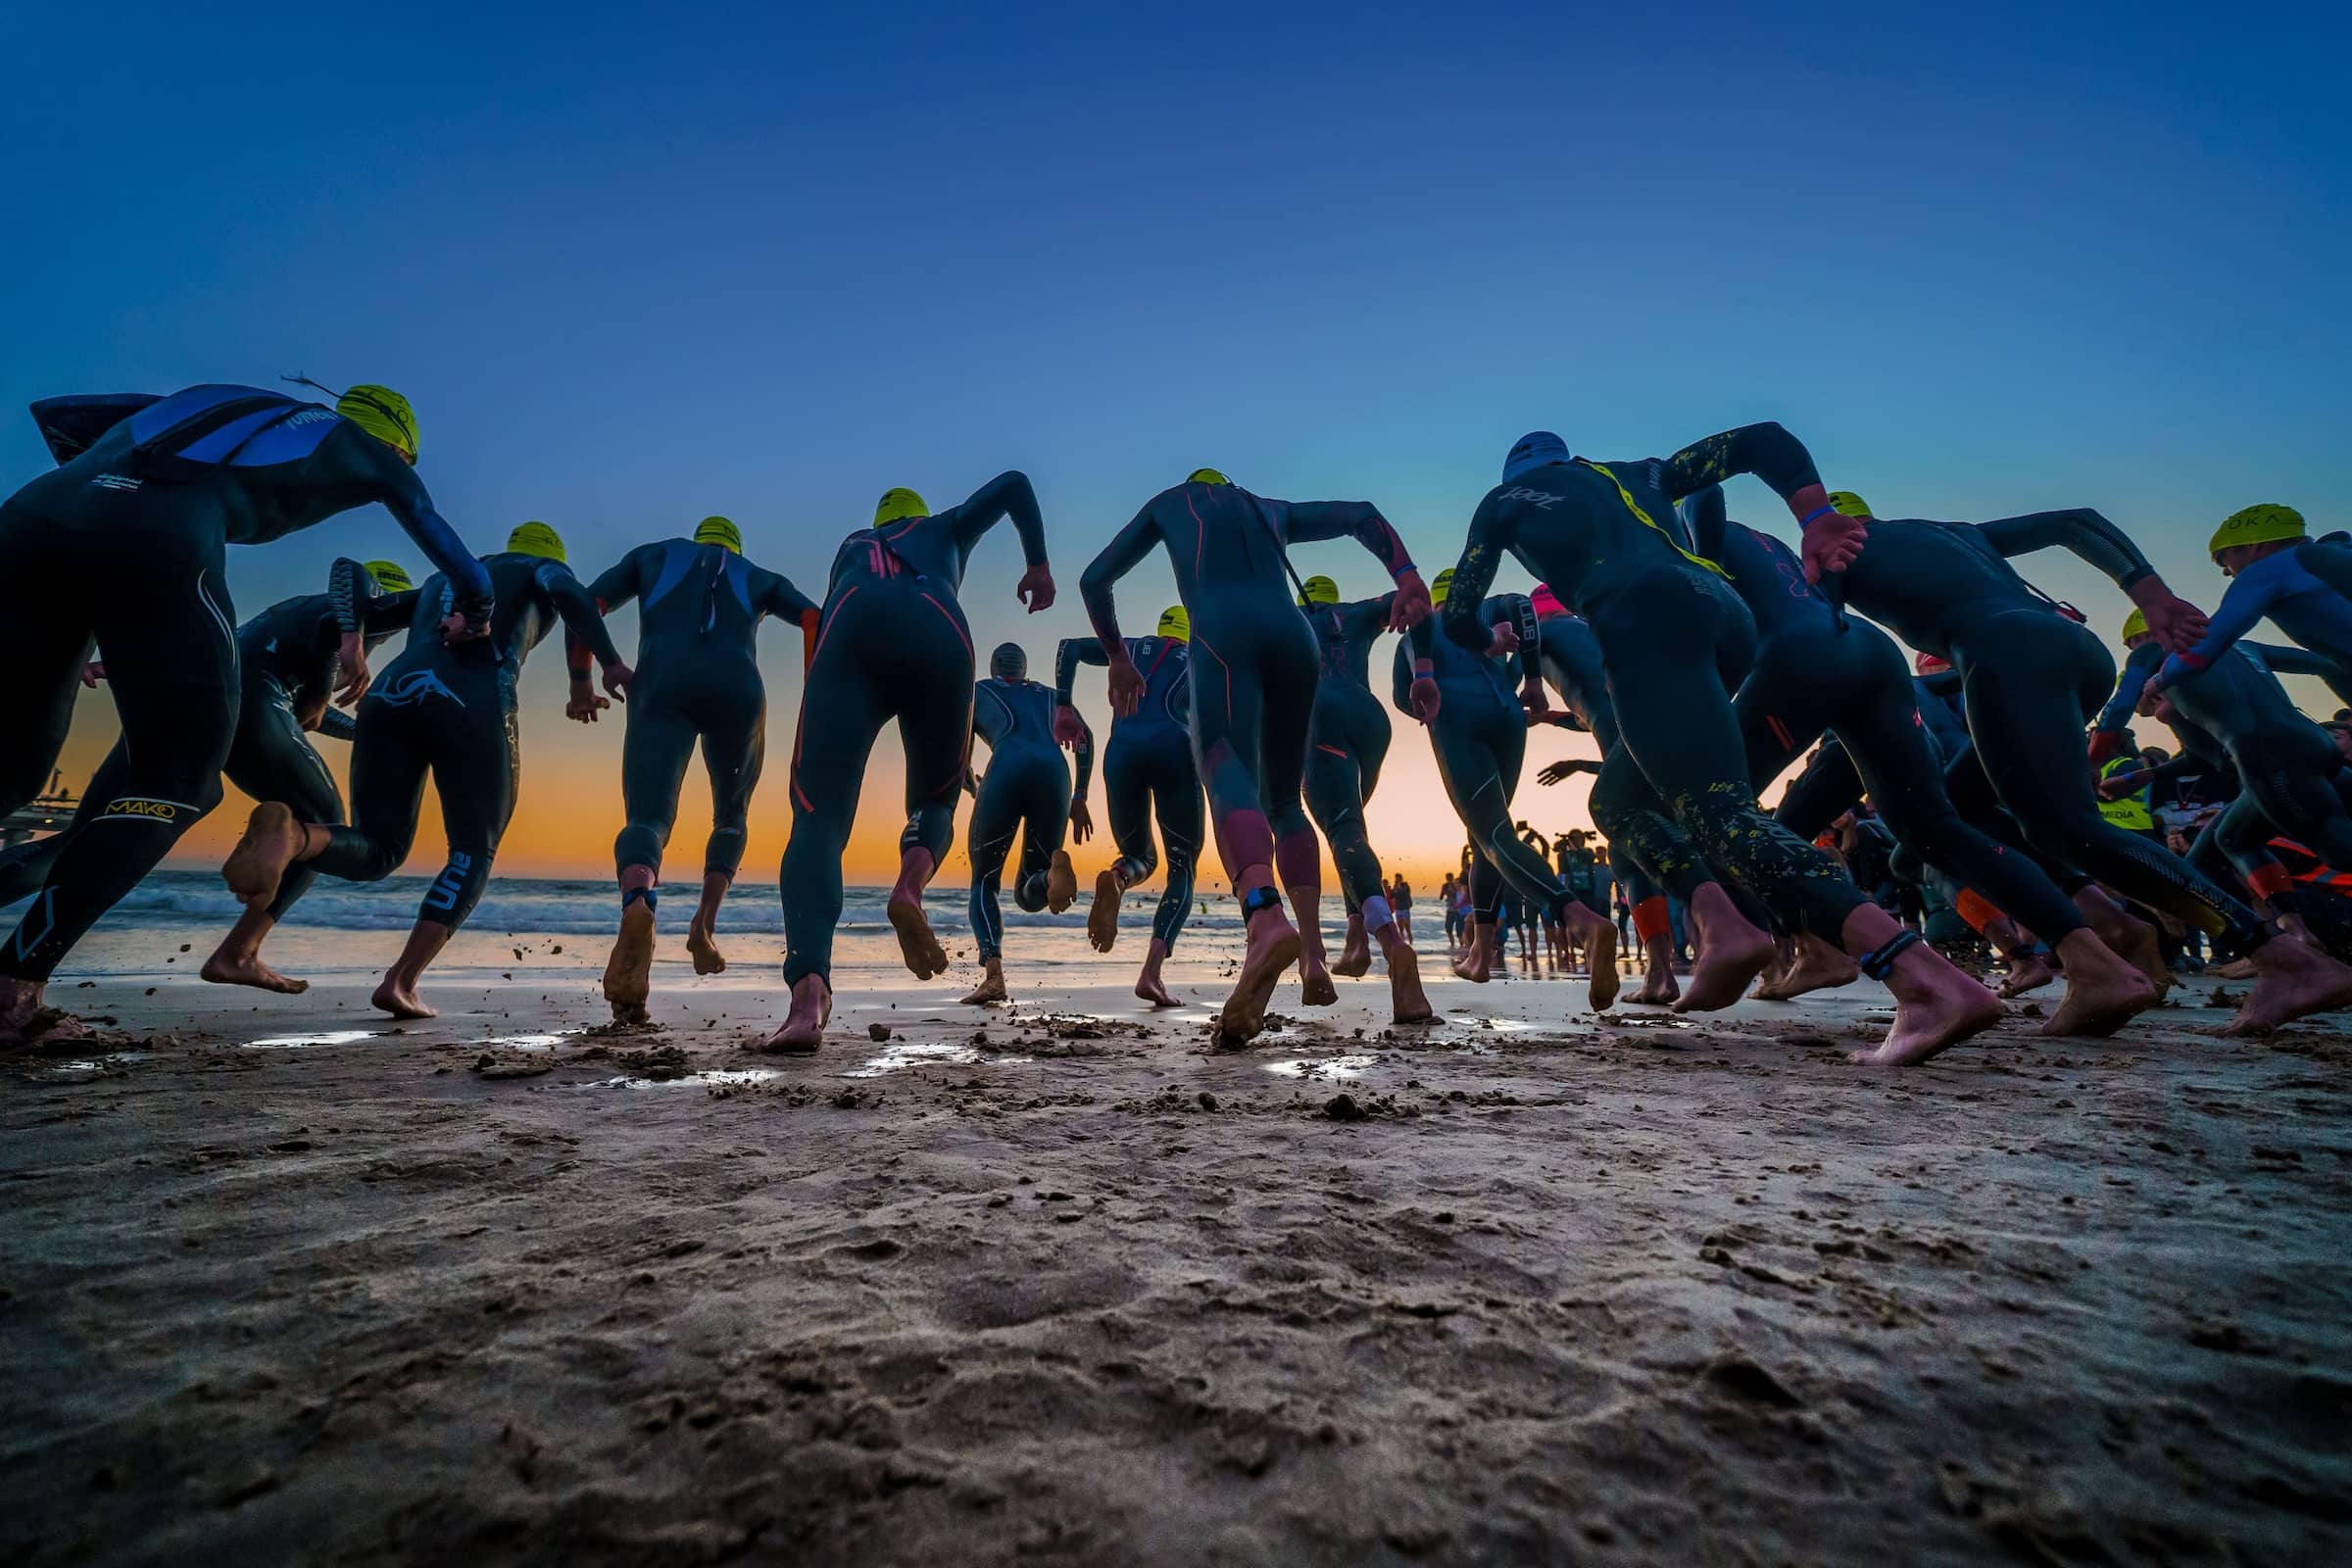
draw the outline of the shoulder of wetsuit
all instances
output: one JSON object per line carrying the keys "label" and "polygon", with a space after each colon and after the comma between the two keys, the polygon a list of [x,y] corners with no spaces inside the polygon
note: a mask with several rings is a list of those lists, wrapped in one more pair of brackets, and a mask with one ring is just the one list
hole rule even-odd
{"label": "shoulder of wetsuit", "polygon": [[120,393],[62,396],[39,400],[30,405],[30,415],[57,464],[62,466],[84,452],[137,412],[161,400],[161,394]]}

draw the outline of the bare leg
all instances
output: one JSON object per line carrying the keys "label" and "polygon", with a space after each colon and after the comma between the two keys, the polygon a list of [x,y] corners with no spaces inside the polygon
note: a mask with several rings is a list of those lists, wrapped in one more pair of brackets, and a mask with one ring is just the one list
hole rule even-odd
{"label": "bare leg", "polygon": [[371,1004],[398,1017],[414,1019],[437,1016],[437,1010],[422,1002],[416,991],[425,969],[449,942],[454,929],[441,923],[420,920],[414,926],[402,954],[371,996]]}
{"label": "bare leg", "polygon": [[1301,1004],[1309,1006],[1334,1005],[1339,998],[1327,962],[1319,917],[1319,883],[1310,882],[1286,889],[1297,922],[1297,931],[1300,942]]}
{"label": "bare leg", "polygon": [[1351,978],[1359,977],[1368,972],[1371,960],[1369,944],[1362,914],[1357,912],[1349,914],[1341,956],[1331,966],[1331,973]]}
{"label": "bare leg", "polygon": [[[1874,1051],[1850,1054],[1849,1060],[1871,1065],[1899,1065],[1919,1062],[2002,1019],[2003,1005],[1984,987],[1957,969],[1927,944],[1919,941],[1898,955],[1885,981],[1896,998],[1896,1016],[1886,1041]],[[1840,937],[1847,954],[1860,957],[1896,937],[1902,929],[1885,909],[1867,902],[1848,914]]]}
{"label": "bare leg", "polygon": [[1007,998],[1001,956],[992,956],[983,960],[984,976],[980,983],[961,1000],[965,1004],[981,1004],[1004,1002]]}
{"label": "bare leg", "polygon": [[1134,995],[1157,1006],[1177,1006],[1182,1004],[1166,988],[1161,978],[1161,968],[1170,951],[1167,943],[1154,936],[1149,944],[1147,956],[1134,988]]}
{"label": "bare leg", "polygon": [[266,907],[275,899],[284,870],[294,861],[313,858],[325,851],[327,830],[298,822],[290,808],[281,803],[266,802],[253,808],[245,833],[222,866],[222,875],[231,892],[250,907]]}
{"label": "bare leg", "polygon": [[[900,876],[888,900],[888,915],[901,944],[904,959],[916,978],[928,979],[945,973],[948,967],[946,956],[929,926],[923,906],[923,893],[935,869],[930,852],[917,848],[904,852]],[[825,1004],[829,1013],[830,996],[828,988]]]}
{"label": "bare leg", "polygon": [[1499,924],[1474,920],[1467,936],[1461,956],[1451,967],[1457,978],[1479,984],[1488,983],[1494,960]]}
{"label": "bare leg", "polygon": [[724,972],[726,960],[715,943],[715,920],[731,886],[731,879],[723,873],[712,872],[706,875],[698,907],[689,928],[687,946],[697,975]]}
{"label": "bare leg", "polygon": [[2253,991],[2224,1033],[2230,1035],[2260,1035],[2300,1017],[2352,1005],[2352,967],[2291,937],[2282,936],[2265,942],[2248,956],[2258,976]]}
{"label": "bare leg", "polygon": [[1772,937],[1743,917],[1721,883],[1709,882],[1696,887],[1686,907],[1698,955],[1690,987],[1671,1005],[1676,1012],[1719,1009],[1739,1001],[1755,975],[1773,958]]}
{"label": "bare leg", "polygon": [[215,983],[244,985],[283,994],[301,994],[309,988],[309,982],[285,977],[261,960],[259,947],[276,922],[266,904],[248,906],[200,970],[201,979]]}
{"label": "bare leg", "polygon": [[1050,860],[1047,898],[1049,911],[1057,913],[1066,911],[1075,901],[1077,890],[1077,878],[1071,859],[1065,850],[1055,850]]}
{"label": "bare leg", "polygon": [[1670,1004],[1680,996],[1680,984],[1674,972],[1671,936],[1662,934],[1642,939],[1646,967],[1642,987],[1629,1000],[1643,1004]]}
{"label": "bare leg", "polygon": [[2089,926],[2110,950],[2139,967],[2154,985],[2160,1001],[2173,982],[2163,960],[2160,939],[2154,927],[2136,918],[2097,886],[2086,886],[2074,895],[2074,901]]}
{"label": "bare leg", "polygon": [[2110,1035],[2133,1015],[2157,1004],[2158,993],[2138,967],[2109,950],[2092,931],[2081,927],[2059,941],[2058,954],[2063,959],[2067,989],[2064,1001],[2040,1030],[2042,1035]]}
{"label": "bare leg", "polygon": [[[615,939],[603,979],[603,991],[616,1022],[642,1023],[648,1020],[646,1005],[650,997],[650,974],[656,944],[656,913],[653,906],[645,897],[624,903]],[[624,897],[633,892],[651,893],[656,878],[653,867],[634,864],[621,870],[619,881]]]}
{"label": "bare leg", "polygon": [[44,1004],[45,983],[0,976],[0,1044],[19,1044],[35,1039],[66,1040],[98,1038],[99,1031],[74,1015],[50,1009]]}
{"label": "bare leg", "polygon": [[791,1002],[786,1022],[751,1049],[767,1054],[813,1054],[817,1050],[831,1010],[832,996],[827,979],[810,973],[793,985]]}
{"label": "bare leg", "polygon": [[[1566,917],[1586,951],[1589,975],[1589,1004],[1595,1012],[1607,1009],[1617,998],[1621,980],[1615,960],[1616,932],[1614,925],[1603,916],[1580,903],[1570,903]],[[1566,934],[1561,932],[1560,947],[1568,946]]]}
{"label": "bare leg", "polygon": [[1112,951],[1116,941],[1118,914],[1125,885],[1118,877],[1115,868],[1105,868],[1098,877],[1088,919],[1088,937],[1096,951],[1105,953]]}
{"label": "bare leg", "polygon": [[1380,928],[1379,937],[1391,985],[1394,1021],[1400,1024],[1425,1022],[1435,1018],[1435,1012],[1428,1001],[1419,977],[1417,955],[1406,939],[1399,924],[1393,920]]}

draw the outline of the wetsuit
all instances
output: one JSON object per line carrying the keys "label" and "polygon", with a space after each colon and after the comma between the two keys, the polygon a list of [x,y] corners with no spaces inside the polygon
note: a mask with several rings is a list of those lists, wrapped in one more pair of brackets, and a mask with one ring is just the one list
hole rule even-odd
{"label": "wetsuit", "polygon": [[[303,727],[302,714],[317,714],[317,734],[349,742],[355,730],[351,714],[327,706],[336,685],[336,658],[343,635],[358,631],[370,651],[409,621],[416,596],[414,590],[387,595],[358,563],[341,558],[331,565],[329,592],[281,601],[237,628],[240,686],[236,732],[222,770],[229,782],[257,802],[284,802],[301,820],[335,824],[345,820],[341,792]],[[118,797],[128,767],[127,748],[119,740],[92,775],[73,821],[65,831],[0,853],[0,906],[37,890],[73,833],[97,820],[103,804]],[[307,862],[288,867],[269,913],[274,920],[301,896],[316,874]]]}
{"label": "wetsuit", "polygon": [[1375,788],[1393,735],[1387,712],[1369,688],[1369,657],[1372,644],[1388,630],[1394,593],[1351,603],[1311,605],[1304,613],[1318,641],[1320,665],[1302,779],[1305,804],[1331,850],[1349,915],[1359,914],[1368,899],[1388,907],[1386,880],[1367,834],[1364,808]]}
{"label": "wetsuit", "polygon": [[[982,961],[1000,956],[1004,927],[998,899],[1003,870],[1016,832],[1022,835],[1022,850],[1013,889],[1017,907],[1033,913],[1046,908],[1048,878],[1054,854],[1063,848],[1073,791],[1070,770],[1053,737],[1054,689],[1030,680],[1009,681],[992,676],[975,684],[973,696],[973,735],[990,747],[991,761],[979,784],[966,834],[971,861],[970,919]],[[1082,792],[1093,772],[1092,733],[1083,733],[1075,752],[1078,788]]]}
{"label": "wetsuit", "polygon": [[[1399,645],[1394,666],[1393,697],[1399,710],[1413,716],[1410,692],[1418,662],[1426,661],[1441,695],[1439,711],[1427,726],[1443,783],[1458,816],[1469,833],[1473,852],[1470,878],[1477,921],[1494,924],[1503,915],[1505,884],[1517,897],[1517,913],[1559,924],[1576,899],[1540,853],[1522,838],[1509,813],[1525,751],[1526,717],[1516,694],[1523,674],[1519,654],[1491,659],[1440,634],[1434,619],[1414,628]],[[1512,624],[1526,648],[1539,641],[1533,609],[1525,595],[1509,594],[1488,599],[1477,611],[1482,625]]]}
{"label": "wetsuit", "polygon": [[1164,545],[1190,621],[1194,667],[1191,737],[1198,770],[1207,792],[1218,848],[1247,919],[1280,896],[1272,889],[1237,885],[1244,867],[1275,864],[1286,887],[1318,882],[1321,854],[1299,796],[1317,683],[1316,637],[1291,597],[1284,558],[1286,544],[1351,536],[1365,545],[1395,578],[1414,568],[1400,538],[1375,507],[1356,502],[1291,502],[1258,497],[1237,486],[1188,482],[1155,495],[1088,566],[1081,594],[1098,638],[1117,635],[1111,586],[1156,546]]}
{"label": "wetsuit", "polygon": [[[1540,618],[1536,667],[1559,699],[1563,710],[1578,722],[1559,727],[1583,729],[1593,737],[1605,767],[1607,759],[1621,749],[1622,743],[1597,638],[1580,615],[1562,613]],[[1640,906],[1658,894],[1658,886],[1630,850],[1610,842],[1607,863],[1610,878],[1625,889],[1629,903]],[[1606,915],[1604,905],[1584,901]]]}
{"label": "wetsuit", "polygon": [[[2214,825],[2215,843],[2256,891],[2270,896],[2287,891],[2290,880],[2265,846],[2272,832],[2257,832],[2256,812],[2278,831],[2300,841],[2330,866],[2352,867],[2352,779],[2330,736],[2297,710],[2274,674],[2247,644],[2227,647],[2209,665],[2186,672],[2165,692],[2182,718],[2219,740],[2237,771],[2244,790],[2226,815],[2237,817],[2230,826]],[[2133,649],[2125,662],[2114,696],[2097,716],[2091,758],[2097,762],[2124,737],[2144,689],[2167,658],[2152,638]]]}
{"label": "wetsuit", "polygon": [[2252,909],[2161,847],[2103,820],[2077,737],[2113,691],[2115,662],[2097,637],[2026,583],[2006,558],[2053,546],[2067,548],[2128,589],[2153,572],[2132,542],[2096,512],[2076,509],[1978,523],[1874,519],[1861,553],[1841,575],[1844,602],[1890,628],[1911,646],[1949,660],[1960,672],[1974,754],[1947,773],[1948,791],[1970,820],[1989,829],[1987,792],[2008,808],[2059,886],[2071,894],[2094,877],[2133,900],[2214,933],[2224,931],[2240,951],[2268,939],[2269,929]]}
{"label": "wetsuit", "polygon": [[[806,642],[812,638],[816,607],[786,578],[754,564],[723,545],[673,539],[638,547],[589,584],[588,593],[605,613],[633,598],[639,602],[638,662],[628,696],[621,783],[627,823],[613,842],[616,870],[645,865],[659,872],[689,759],[699,738],[712,792],[712,826],[704,860],[704,874],[734,878],[743,855],[750,800],[762,770],[766,692],[757,663],[756,633],[769,614],[801,624]],[[576,634],[566,633],[567,662],[576,676],[588,673],[591,649]]]}
{"label": "wetsuit", "polygon": [[1834,943],[1864,897],[1833,858],[1766,816],[1749,786],[1744,748],[1730,699],[1752,659],[1756,636],[1749,612],[1717,568],[1700,561],[1680,536],[1672,502],[1736,473],[1755,473],[1785,499],[1822,494],[1809,453],[1788,430],[1769,422],[1715,435],[1667,459],[1599,464],[1579,460],[1535,468],[1491,490],[1474,515],[1444,618],[1447,635],[1476,648],[1488,634],[1474,611],[1506,556],[1514,556],[1590,623],[1601,649],[1624,750],[1603,768],[1591,800],[1595,821],[1612,844],[1628,846],[1677,900],[1717,879],[1711,861],[1759,898],[1788,930],[1809,930]]}
{"label": "wetsuit", "polygon": [[251,387],[199,386],[165,397],[58,399],[33,408],[62,462],[0,504],[0,579],[18,592],[0,626],[0,815],[31,800],[47,780],[67,733],[82,668],[95,640],[122,726],[124,764],[87,832],[72,837],[12,938],[0,942],[0,976],[41,982],[95,921],[145,875],[220,799],[220,778],[237,732],[241,681],[223,561],[227,544],[264,544],[371,501],[383,504],[435,564],[458,575],[457,607],[477,621],[488,612],[488,584],[399,454],[329,409]]}
{"label": "wetsuit", "polygon": [[405,652],[374,680],[359,707],[351,768],[352,823],[330,829],[326,850],[309,863],[317,873],[352,881],[377,881],[394,873],[409,857],[428,771],[438,795],[448,847],[447,861],[420,901],[417,919],[457,928],[479,900],[518,795],[520,766],[514,689],[523,662],[561,618],[608,665],[620,662],[593,600],[564,564],[531,555],[502,552],[483,559],[496,594],[488,638],[449,645],[437,629],[456,594],[448,577],[437,573],[420,587]]}
{"label": "wetsuit", "polygon": [[[1171,949],[1192,907],[1197,862],[1204,832],[1203,803],[1188,731],[1191,698],[1190,646],[1183,638],[1155,637],[1126,639],[1127,655],[1146,682],[1135,713],[1114,716],[1104,749],[1102,770],[1110,833],[1120,858],[1113,867],[1123,889],[1149,879],[1159,861],[1151,827],[1155,813],[1165,852],[1168,874],[1152,921],[1152,936]],[[1072,707],[1077,666],[1108,663],[1099,638],[1063,639],[1056,657],[1056,700]],[[1071,799],[1085,800],[1087,781],[1082,775]]]}
{"label": "wetsuit", "polygon": [[1010,517],[1029,566],[1046,564],[1045,530],[1027,475],[1007,470],[948,511],[861,529],[845,540],[835,556],[806,683],[791,771],[793,828],[779,873],[787,941],[786,983],[813,974],[829,977],[832,944],[842,906],[842,862],[872,745],[884,724],[897,718],[906,760],[906,827],[900,838],[903,852],[921,848],[938,867],[952,843],[955,808],[969,760],[975,662],[969,631],[957,598],[970,552],[997,521]]}
{"label": "wetsuit", "polygon": [[2319,672],[2343,703],[2352,699],[2352,542],[2340,533],[2310,540],[2254,561],[2233,575],[2196,649],[2164,661],[2161,682],[2167,686],[2211,663],[2266,617],[2328,664]]}
{"label": "wetsuit", "polygon": [[1729,519],[1720,486],[1709,486],[1684,503],[1696,552],[1718,563],[1754,616],[1760,640],[1753,668],[1734,699],[1753,781],[1759,787],[1776,778],[1832,727],[1855,766],[1880,819],[1893,839],[1960,884],[1972,888],[2053,946],[2085,923],[2075,906],[2031,858],[2011,851],[1963,821],[1946,793],[1942,760],[1922,716],[1906,660],[1891,638],[1863,618],[1840,615],[1820,588],[1808,583],[1796,554],[1780,541]]}

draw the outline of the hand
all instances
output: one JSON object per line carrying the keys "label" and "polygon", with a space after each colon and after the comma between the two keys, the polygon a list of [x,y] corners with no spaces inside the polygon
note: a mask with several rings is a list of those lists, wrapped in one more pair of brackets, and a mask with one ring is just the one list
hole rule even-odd
{"label": "hand", "polygon": [[1540,704],[1524,710],[1523,716],[1525,726],[1532,729],[1541,725],[1554,724],[1560,719],[1571,716],[1561,711],[1551,710]]}
{"label": "hand", "polygon": [[336,681],[335,704],[344,707],[354,706],[366,693],[371,681],[363,637],[357,632],[345,634],[341,637],[336,656]]}
{"label": "hand", "polygon": [[2160,692],[2153,716],[2169,726],[2179,723],[2180,716],[2169,694]]}
{"label": "hand", "polygon": [[572,678],[565,713],[567,717],[582,723],[596,723],[601,710],[611,706],[608,700],[597,695],[583,673]]}
{"label": "hand", "polygon": [[1831,513],[1802,527],[1802,557],[1807,583],[1818,583],[1823,573],[1843,572],[1862,552],[1866,542],[1868,519]]}
{"label": "hand", "polygon": [[2159,704],[2164,700],[2165,689],[2152,679],[2142,689],[2134,710],[2139,716],[2148,717],[2156,716]]}
{"label": "hand", "polygon": [[1562,760],[1546,765],[1537,775],[1539,783],[1547,786],[1555,786],[1569,777],[1574,770],[1568,761]]}
{"label": "hand", "polygon": [[1057,703],[1052,724],[1053,739],[1061,747],[1072,748],[1079,744],[1085,733],[1083,721],[1073,706]]}
{"label": "hand", "polygon": [[1042,563],[1028,568],[1016,585],[1016,597],[1026,603],[1029,613],[1035,613],[1050,608],[1055,598],[1055,588],[1050,567]]}
{"label": "hand", "polygon": [[2193,605],[2175,594],[2157,577],[2149,576],[2134,584],[2129,595],[2143,614],[2151,632],[2168,653],[2180,654],[2193,650],[2207,631],[2207,616]]}
{"label": "hand", "polygon": [[1130,716],[1138,710],[1145,688],[1143,676],[1130,660],[1122,656],[1110,662],[1108,670],[1108,686],[1110,701],[1114,713],[1121,717]]}
{"label": "hand", "polygon": [[490,630],[489,616],[486,611],[478,620],[463,612],[453,612],[439,623],[442,640],[447,647],[488,637]]}
{"label": "hand", "polygon": [[1486,652],[1487,657],[1500,659],[1509,657],[1519,652],[1522,646],[1515,627],[1506,622],[1493,626],[1491,640]]}
{"label": "hand", "polygon": [[82,672],[82,681],[85,687],[94,689],[106,676],[106,667],[102,660],[86,663]]}
{"label": "hand", "polygon": [[299,728],[305,731],[316,731],[320,727],[327,708],[327,697],[325,691],[318,691],[314,694],[307,694],[299,701],[294,710]]}
{"label": "hand", "polygon": [[1072,799],[1069,814],[1069,820],[1074,838],[1078,843],[1085,844],[1093,836],[1093,821],[1087,801],[1082,797]]}
{"label": "hand", "polygon": [[1390,612],[1389,628],[1393,631],[1402,632],[1416,626],[1433,613],[1433,607],[1428,587],[1416,569],[1408,569],[1395,578],[1396,592]]}
{"label": "hand", "polygon": [[616,662],[602,666],[601,677],[605,692],[617,701],[626,702],[626,695],[635,678],[633,669],[624,662]]}
{"label": "hand", "polygon": [[1414,714],[1426,725],[1434,720],[1442,708],[1442,697],[1435,679],[1423,674],[1412,681],[1408,695]]}

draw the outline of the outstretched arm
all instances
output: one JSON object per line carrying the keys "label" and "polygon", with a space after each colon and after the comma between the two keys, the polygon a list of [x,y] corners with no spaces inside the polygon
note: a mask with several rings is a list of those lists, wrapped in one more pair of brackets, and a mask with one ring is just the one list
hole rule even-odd
{"label": "outstretched arm", "polygon": [[560,562],[544,561],[534,569],[534,580],[564,621],[568,635],[576,635],[585,641],[598,662],[608,671],[626,667],[611,638],[594,598],[569,569]]}
{"label": "outstretched arm", "polygon": [[1000,520],[1010,518],[1017,532],[1026,564],[1032,567],[1046,564],[1048,558],[1040,509],[1029,476],[1018,470],[1007,470],[983,485],[953,511],[952,525],[959,550],[967,555],[980,538]]}
{"label": "outstretched arm", "polygon": [[[586,591],[599,616],[640,595],[644,585],[637,565],[638,552],[632,550],[617,564],[594,579]],[[567,618],[565,630],[565,660],[572,681],[584,687],[590,680],[594,652],[587,640],[570,626]]]}
{"label": "outstretched arm", "polygon": [[1395,527],[1369,503],[1338,502],[1268,503],[1283,509],[1285,519],[1282,534],[1290,542],[1351,536],[1361,542],[1389,571],[1397,588],[1392,597],[1389,624],[1399,631],[1428,617],[1431,608],[1428,590]]}
{"label": "outstretched arm", "polygon": [[2141,579],[2154,575],[2153,568],[2131,539],[2103,515],[2089,509],[2070,509],[1990,520],[1978,525],[1980,533],[2002,557],[2013,557],[2051,548],[2065,548],[2129,591]]}
{"label": "outstretched arm", "polygon": [[1055,663],[1055,691],[1057,706],[1074,707],[1074,684],[1078,667],[1082,664],[1106,666],[1109,661],[1099,638],[1079,637],[1062,639],[1057,648]]}
{"label": "outstretched arm", "polygon": [[1474,514],[1462,554],[1454,568],[1442,615],[1444,631],[1450,640],[1483,655],[1494,641],[1492,628],[1481,618],[1480,609],[1512,543],[1515,531],[1505,508],[1496,500],[1498,492],[1491,492]]}
{"label": "outstretched arm", "polygon": [[1084,800],[1092,777],[1094,756],[1094,737],[1091,727],[1080,721],[1078,738],[1073,748],[1075,766],[1074,799]]}
{"label": "outstretched arm", "polygon": [[2190,649],[2177,651],[2164,664],[2157,678],[2162,687],[2209,666],[2268,614],[2282,576],[2271,571],[2250,570],[2239,573],[2231,582],[2201,636]]}
{"label": "outstretched arm", "polygon": [[1843,516],[1832,506],[1810,453],[1792,433],[1774,420],[1722,432],[1687,447],[1660,465],[1660,482],[1670,500],[1679,500],[1739,473],[1752,474],[1773,488],[1798,521],[1802,540],[1801,554],[1808,581],[1818,581],[1822,572],[1841,572],[1864,547],[1868,519]]}
{"label": "outstretched arm", "polygon": [[493,587],[486,567],[465,546],[449,523],[434,510],[428,494],[408,465],[390,447],[372,443],[380,452],[384,481],[378,488],[378,498],[438,571],[447,575],[454,590],[455,608],[479,634],[486,632],[493,602]]}
{"label": "outstretched arm", "polygon": [[754,605],[757,611],[795,622],[803,634],[804,674],[812,663],[821,616],[821,607],[802,593],[790,579],[778,573],[763,571],[760,592]]}
{"label": "outstretched arm", "polygon": [[1100,553],[1081,575],[1081,598],[1094,630],[1113,668],[1125,660],[1125,651],[1115,614],[1112,587],[1161,541],[1152,507],[1148,504]]}

